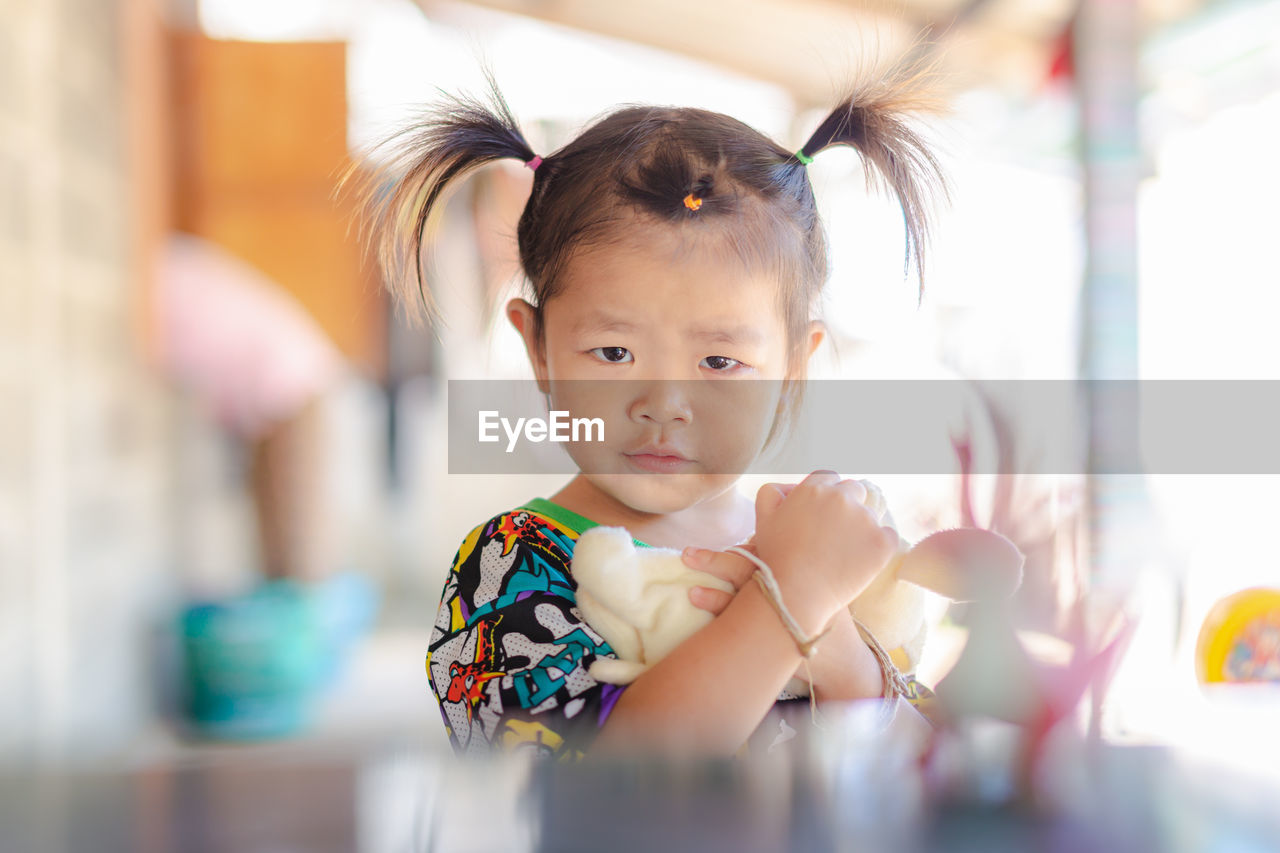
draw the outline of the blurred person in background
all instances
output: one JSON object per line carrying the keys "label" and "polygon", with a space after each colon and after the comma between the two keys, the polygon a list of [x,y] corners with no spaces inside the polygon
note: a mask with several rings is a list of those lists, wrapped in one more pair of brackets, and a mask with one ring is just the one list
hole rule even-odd
{"label": "blurred person in background", "polygon": [[225,431],[245,444],[250,460],[249,481],[258,521],[263,573],[266,577],[319,581],[332,575],[334,555],[326,487],[324,397],[342,378],[345,360],[298,301],[256,269],[202,238],[175,232],[165,245],[156,287],[158,347],[165,371],[198,398],[202,405]]}
{"label": "blurred person in background", "polygon": [[[336,671],[348,641],[368,624],[373,588],[353,573],[339,573],[334,513],[330,498],[326,400],[348,373],[345,359],[297,300],[256,269],[203,238],[177,233],[167,239],[158,269],[155,291],[158,347],[163,370],[197,399],[200,405],[246,453],[245,483],[257,518],[260,583],[244,597],[193,605],[183,615],[189,714],[206,732],[233,736],[287,733],[305,725],[311,691]],[[244,690],[246,673],[262,673],[262,683]]]}

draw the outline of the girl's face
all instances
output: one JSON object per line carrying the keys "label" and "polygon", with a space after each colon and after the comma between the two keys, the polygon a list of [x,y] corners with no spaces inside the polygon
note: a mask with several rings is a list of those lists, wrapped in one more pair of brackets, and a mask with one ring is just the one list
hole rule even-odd
{"label": "girl's face", "polygon": [[[585,250],[573,257],[564,270],[561,290],[544,306],[542,343],[533,338],[530,306],[519,299],[508,309],[512,320],[524,335],[540,386],[550,394],[551,409],[569,411],[571,417],[600,417],[604,422],[604,441],[566,444],[584,477],[605,495],[638,512],[664,514],[681,511],[725,494],[762,449],[778,409],[782,380],[788,376],[788,343],[776,278],[747,272],[739,261],[704,244],[684,242],[678,230],[657,224],[635,228],[627,241]],[[811,329],[808,352],[817,346],[822,332]]]}

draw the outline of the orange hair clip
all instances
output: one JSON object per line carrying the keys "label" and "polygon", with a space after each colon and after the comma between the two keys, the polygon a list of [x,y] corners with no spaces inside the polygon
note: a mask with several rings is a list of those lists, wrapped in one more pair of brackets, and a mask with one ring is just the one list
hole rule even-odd
{"label": "orange hair clip", "polygon": [[689,193],[683,200],[684,205],[691,211],[698,211],[702,205],[703,200],[694,196],[693,193]]}

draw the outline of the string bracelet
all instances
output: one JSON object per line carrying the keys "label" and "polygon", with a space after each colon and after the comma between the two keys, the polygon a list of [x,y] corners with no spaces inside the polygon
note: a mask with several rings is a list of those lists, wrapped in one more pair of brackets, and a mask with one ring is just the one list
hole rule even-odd
{"label": "string bracelet", "polygon": [[724,550],[741,555],[755,565],[756,569],[752,576],[764,592],[767,599],[792,637],[803,659],[802,664],[809,681],[809,708],[812,722],[815,727],[820,729],[824,728],[818,708],[810,661],[818,642],[830,632],[834,626],[834,619],[819,633],[812,637],[806,637],[803,630],[785,605],[776,578],[768,564],[756,555],[739,546],[733,546]]}
{"label": "string bracelet", "polygon": [[875,656],[881,668],[884,681],[884,689],[883,694],[886,699],[894,699],[899,695],[905,696],[909,695],[910,689],[905,677],[894,663],[888,653],[865,625],[854,616],[853,622],[863,639]]}
{"label": "string bracelet", "polygon": [[[757,567],[752,577],[760,586],[768,600],[792,637],[803,659],[803,664],[809,677],[810,688],[809,693],[811,715],[816,726],[822,728],[818,711],[809,662],[819,641],[834,628],[834,619],[817,635],[808,638],[785,604],[776,578],[767,563],[755,554],[740,546],[732,546],[724,550],[742,556]],[[883,684],[881,715],[884,725],[891,721],[896,710],[898,698],[910,696],[910,687],[906,679],[882,645],[861,621],[851,616],[857,631],[876,659],[881,671]]]}
{"label": "string bracelet", "polygon": [[865,625],[854,616],[853,622],[861,637],[878,661],[882,673],[883,685],[881,715],[881,722],[885,725],[892,721],[899,697],[906,697],[910,695],[910,687],[905,677],[892,660],[888,653]]}
{"label": "string bracelet", "polygon": [[[809,663],[818,643],[834,626],[834,620],[818,634],[808,638],[784,603],[781,592],[771,568],[758,556],[738,545],[724,549],[742,556],[757,567],[752,577],[760,586],[795,642],[798,650],[804,659],[803,663],[810,682],[810,710],[815,724],[821,728]],[[883,685],[881,715],[885,723],[891,720],[895,712],[898,698],[910,696],[910,688],[905,677],[893,661],[889,654],[866,626],[855,617],[851,617],[855,626],[864,642],[872,652],[881,670]]]}
{"label": "string bracelet", "polygon": [[804,631],[786,606],[772,569],[758,556],[739,546],[732,546],[724,550],[740,555],[756,566],[753,578],[761,587],[770,603],[791,635],[800,653],[806,660],[813,656],[817,643],[833,628],[834,620],[815,636],[805,636]]}

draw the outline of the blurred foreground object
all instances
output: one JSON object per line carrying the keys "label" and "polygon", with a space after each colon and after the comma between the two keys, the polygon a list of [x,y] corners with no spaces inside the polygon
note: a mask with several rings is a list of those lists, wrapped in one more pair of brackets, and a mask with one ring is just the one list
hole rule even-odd
{"label": "blurred foreground object", "polygon": [[[1064,666],[1035,660],[1015,630],[1008,606],[989,602],[975,612],[968,640],[954,668],[936,687],[940,709],[932,717],[942,722],[930,760],[935,786],[954,792],[976,788],[979,799],[990,802],[1034,804],[1052,796],[1045,788],[1055,771],[1049,747],[1054,735],[1084,749],[1087,744],[1077,726],[1083,699],[1090,693],[1094,722],[1103,705],[1110,682],[1131,641],[1136,622],[1118,610],[1094,636],[1085,630],[1086,605],[1082,598],[1073,609],[1070,659]],[[963,767],[974,763],[954,758],[976,748],[1000,757],[985,756],[982,780],[968,778]]]}
{"label": "blurred foreground object", "polygon": [[[1006,777],[1010,755],[992,730],[975,726],[946,755],[952,777],[964,785],[938,784],[933,758],[922,767],[910,742],[883,727],[875,703],[861,702],[827,714],[825,729],[815,731],[796,719],[798,736],[775,750],[739,761],[586,760],[583,764],[534,763],[517,821],[532,837],[531,851],[641,851],[664,850],[736,851],[899,851],[971,850],[994,851],[1123,851],[1274,850],[1280,826],[1252,780],[1211,768],[1190,768],[1171,750],[1147,747],[1117,747],[1094,741],[1053,749],[1037,770],[1041,797],[1008,799],[990,779]],[[487,801],[478,778],[451,791],[435,822],[437,840],[466,841],[476,829],[448,804]],[[465,843],[440,849],[482,849]],[[491,778],[500,778],[497,764],[489,770]]]}
{"label": "blurred foreground object", "polygon": [[1202,683],[1225,682],[1280,682],[1280,588],[1250,588],[1226,597],[1216,603],[1204,620],[1197,641],[1196,658],[1197,676]]}
{"label": "blurred foreground object", "polygon": [[1044,797],[1034,803],[986,797],[985,780],[1004,765],[998,746],[979,731],[953,757],[960,776],[975,781],[970,791],[934,786],[917,761],[914,740],[885,727],[878,701],[826,708],[824,730],[803,725],[808,709],[797,705],[796,738],[742,760],[592,759],[567,765],[512,755],[461,759],[439,752],[407,752],[402,744],[318,749],[314,743],[198,752],[176,760],[126,770],[43,774],[35,779],[0,776],[0,818],[6,849],[51,851],[172,850],[448,851],[452,853],[693,850],[708,851],[895,851],[973,850],[992,851],[1274,851],[1280,835],[1274,784],[1215,767],[1191,764],[1175,749],[1115,746],[1096,742],[1053,749],[1043,768]]}

